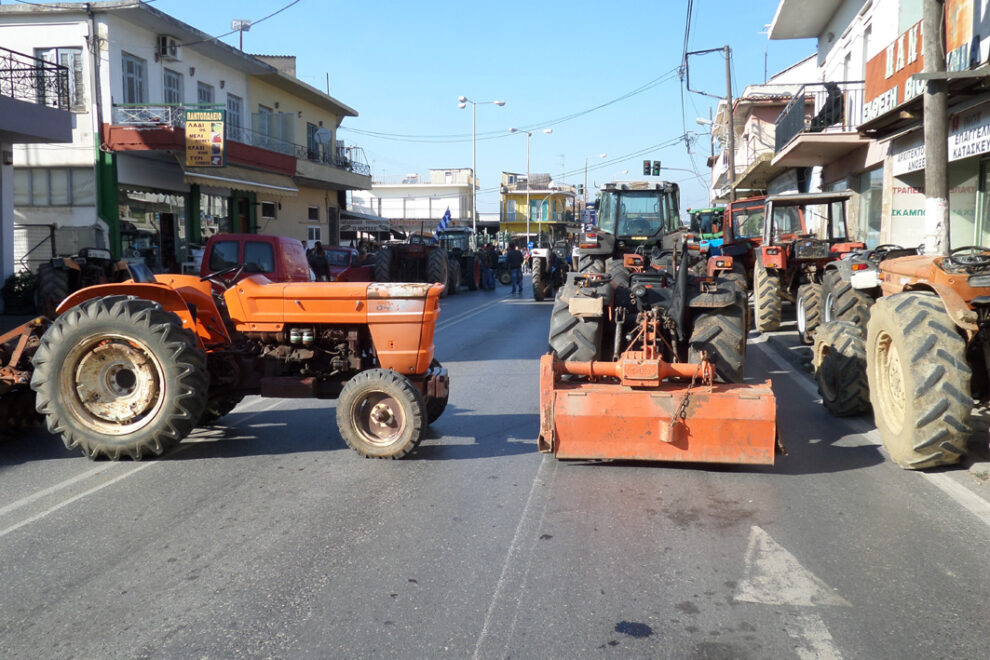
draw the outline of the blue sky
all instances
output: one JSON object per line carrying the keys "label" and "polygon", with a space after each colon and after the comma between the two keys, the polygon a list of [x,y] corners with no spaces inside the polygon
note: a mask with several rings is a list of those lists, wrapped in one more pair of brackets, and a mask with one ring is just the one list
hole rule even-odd
{"label": "blue sky", "polygon": [[[689,171],[665,171],[662,178],[682,184],[682,208],[707,205],[709,137],[699,134],[691,157],[680,137],[687,131],[707,132],[694,121],[714,108],[715,99],[684,93],[676,72],[683,51],[687,0],[529,1],[342,2],[334,0],[304,0],[254,27],[244,35],[246,52],[297,55],[297,76],[323,90],[329,73],[331,95],[359,111],[360,117],[346,119],[339,137],[363,148],[376,176],[392,176],[438,168],[471,167],[471,111],[457,109],[459,94],[481,101],[504,99],[506,106],[477,106],[479,212],[497,211],[500,171],[526,171],[526,136],[507,133],[510,127],[534,130],[618,98],[653,82],[647,89],[600,109],[552,124],[553,134],[534,133],[531,143],[531,172],[547,172],[570,183],[583,183],[585,157],[590,156],[589,184],[641,176],[643,159],[660,160],[666,166],[699,171],[706,184]],[[718,48],[728,43],[733,51],[733,92],[764,80],[764,55],[771,75],[814,52],[814,41],[768,41],[762,30],[772,19],[778,0],[694,0],[688,49]],[[157,0],[154,6],[210,34],[225,33],[234,18],[256,20],[287,4],[291,0],[211,0],[208,4],[186,0]],[[691,86],[722,95],[725,88],[724,63],[719,53],[690,59]],[[223,41],[237,45],[236,33]],[[358,131],[390,134],[378,138]]]}

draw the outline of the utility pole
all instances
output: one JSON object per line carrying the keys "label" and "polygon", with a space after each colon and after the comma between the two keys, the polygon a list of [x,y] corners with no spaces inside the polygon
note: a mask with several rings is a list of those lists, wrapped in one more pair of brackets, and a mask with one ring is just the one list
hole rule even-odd
{"label": "utility pole", "polygon": [[729,45],[724,46],[726,78],[726,90],[728,121],[728,140],[727,144],[728,152],[728,169],[729,199],[730,203],[735,201],[735,192],[734,188],[735,178],[735,158],[734,154],[735,148],[734,131],[733,102],[731,80],[731,51]]}
{"label": "utility pole", "polygon": [[925,171],[925,204],[924,237],[925,252],[929,254],[948,254],[950,243],[948,215],[947,81],[944,75],[936,75],[945,71],[944,34],[944,0],[923,0],[923,42],[924,72],[937,74],[927,79],[923,105],[924,117]]}

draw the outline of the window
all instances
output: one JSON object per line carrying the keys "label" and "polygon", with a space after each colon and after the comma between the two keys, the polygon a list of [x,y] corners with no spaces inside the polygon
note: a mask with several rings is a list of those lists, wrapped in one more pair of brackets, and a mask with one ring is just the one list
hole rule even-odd
{"label": "window", "polygon": [[316,135],[318,128],[315,124],[307,123],[307,156],[309,160],[316,161],[320,161],[320,145],[316,138]]}
{"label": "window", "polygon": [[[83,60],[81,48],[51,48],[51,49],[35,49],[35,57],[51,63],[63,66],[68,69],[68,88],[64,94],[70,110],[74,112],[83,112],[87,110],[84,93]],[[59,90],[52,86],[52,79],[39,78],[37,87],[38,99],[39,103],[58,108]]]}
{"label": "window", "polygon": [[261,204],[261,215],[263,219],[274,219],[276,216],[276,202],[264,201]]}
{"label": "window", "polygon": [[209,266],[210,271],[214,272],[239,264],[238,255],[239,247],[237,241],[221,241],[214,244],[210,259]]}
{"label": "window", "polygon": [[271,137],[273,130],[273,112],[272,108],[263,105],[259,105],[258,108],[256,131],[264,136]]}
{"label": "window", "polygon": [[319,221],[320,217],[319,211],[319,207],[310,206],[312,207],[308,207],[308,219],[311,221]]}
{"label": "window", "polygon": [[241,97],[227,93],[227,137],[236,141],[242,141],[243,139],[241,130],[243,126],[243,100]]}
{"label": "window", "polygon": [[184,102],[183,83],[183,79],[181,74],[169,69],[164,69],[163,82],[164,80],[164,87],[163,100],[166,105],[180,105]]}
{"label": "window", "polygon": [[878,242],[880,235],[882,211],[883,171],[882,167],[862,174],[859,181],[858,238],[866,243],[868,248],[875,248]]}
{"label": "window", "polygon": [[275,271],[274,256],[274,249],[272,243],[253,241],[245,243],[244,250],[244,255],[245,271],[252,273],[271,273]]}
{"label": "window", "polygon": [[322,241],[322,227],[318,226],[307,226],[307,238],[308,244],[312,245],[316,241]]}
{"label": "window", "polygon": [[123,104],[139,104],[147,102],[146,61],[125,53],[122,56],[123,88]]}
{"label": "window", "polygon": [[210,105],[214,104],[214,88],[213,86],[203,82],[197,82],[197,99],[199,104],[205,104]]}
{"label": "window", "polygon": [[15,168],[14,173],[14,206],[93,206],[96,202],[94,173],[91,169],[83,168]]}

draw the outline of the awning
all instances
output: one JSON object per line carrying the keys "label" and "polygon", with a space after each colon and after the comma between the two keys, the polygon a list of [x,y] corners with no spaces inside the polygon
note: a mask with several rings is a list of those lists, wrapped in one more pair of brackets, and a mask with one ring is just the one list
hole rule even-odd
{"label": "awning", "polygon": [[391,224],[389,219],[375,215],[348,210],[342,210],[340,214],[340,230],[343,232],[352,232],[387,233],[391,231]]}
{"label": "awning", "polygon": [[217,188],[245,191],[276,197],[292,197],[298,195],[298,189],[291,177],[281,174],[259,171],[241,167],[229,165],[221,168],[205,168],[183,167],[183,178],[186,183],[195,184]]}

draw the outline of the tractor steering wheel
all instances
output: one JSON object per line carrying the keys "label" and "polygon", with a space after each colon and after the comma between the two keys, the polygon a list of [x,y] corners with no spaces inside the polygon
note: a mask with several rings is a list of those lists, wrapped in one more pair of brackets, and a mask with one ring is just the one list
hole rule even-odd
{"label": "tractor steering wheel", "polygon": [[[244,264],[236,264],[200,277],[200,281],[208,281],[226,290],[231,287],[233,282],[241,273],[244,269]],[[230,280],[225,280],[223,276],[233,274]]]}
{"label": "tractor steering wheel", "polygon": [[951,250],[947,258],[949,262],[958,267],[964,268],[968,270],[981,270],[990,267],[990,249],[980,246],[963,246]]}
{"label": "tractor steering wheel", "polygon": [[882,244],[875,247],[870,253],[870,257],[876,257],[881,261],[884,259],[880,258],[890,251],[903,249],[902,246],[895,244]]}

